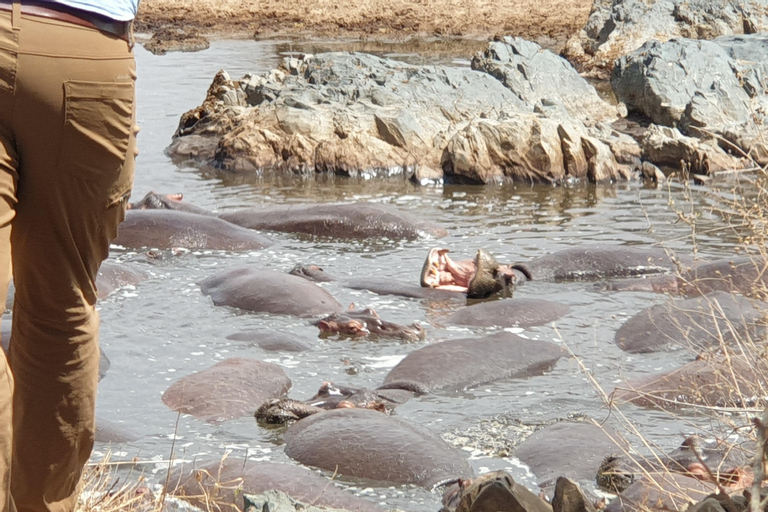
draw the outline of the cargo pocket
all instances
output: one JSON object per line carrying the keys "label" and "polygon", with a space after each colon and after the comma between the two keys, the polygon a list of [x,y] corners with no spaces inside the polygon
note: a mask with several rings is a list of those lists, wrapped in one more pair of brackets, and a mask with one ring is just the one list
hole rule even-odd
{"label": "cargo pocket", "polygon": [[118,82],[106,83],[96,82],[66,81],[64,85],[65,91],[65,115],[59,162],[60,172],[65,173],[80,184],[89,198],[108,207],[120,202],[130,190],[133,179],[133,152],[135,133],[133,127],[134,99],[135,95],[134,82]]}
{"label": "cargo pocket", "polygon": [[10,22],[5,17],[0,20],[0,90],[13,93],[15,89],[17,65],[19,30],[11,27]]}

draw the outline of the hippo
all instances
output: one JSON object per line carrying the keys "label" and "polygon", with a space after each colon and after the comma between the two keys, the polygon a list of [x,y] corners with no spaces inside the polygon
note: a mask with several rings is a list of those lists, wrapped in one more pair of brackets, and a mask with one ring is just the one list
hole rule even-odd
{"label": "hippo", "polygon": [[362,512],[383,512],[382,508],[371,502],[357,497],[333,485],[331,480],[323,477],[308,469],[293,465],[264,462],[230,456],[222,459],[215,459],[179,467],[174,467],[167,481],[171,483],[169,490],[175,496],[185,497],[196,506],[206,509],[211,503],[205,499],[213,499],[218,504],[226,504],[239,507],[242,503],[242,493],[257,494],[273,489],[282,491],[296,499],[319,506],[339,508]]}
{"label": "hippo", "polygon": [[388,373],[379,389],[402,389],[424,394],[440,390],[460,390],[501,379],[526,377],[541,374],[551,368],[564,355],[564,351],[556,345],[545,342],[526,339],[507,332],[502,332],[479,338],[450,340],[430,345],[410,353]]}
{"label": "hippo", "polygon": [[443,497],[443,506],[439,512],[553,512],[553,507],[523,486],[515,482],[509,474],[503,471],[494,471],[469,479],[460,479],[446,488]]}
{"label": "hippo", "polygon": [[367,290],[381,296],[390,295],[408,298],[423,299],[438,301],[464,299],[464,295],[455,291],[421,287],[413,284],[391,279],[380,279],[366,278],[364,279],[350,279],[342,281],[342,286],[352,289],[359,290]]}
{"label": "hippo", "polygon": [[[442,237],[448,235],[446,230],[406,214],[391,206],[377,203],[345,203],[341,204],[275,205],[250,208],[229,212],[222,212],[216,215],[221,219],[246,228],[259,230],[301,234],[342,239],[370,239],[413,240],[425,237]],[[186,209],[183,202],[173,198],[178,196],[171,195],[166,197],[145,197],[140,203],[135,203],[137,208],[158,208],[175,210]]]}
{"label": "hippo", "polygon": [[123,443],[137,441],[142,436],[118,424],[97,416],[96,420],[95,441],[99,443],[112,444]]}
{"label": "hippo", "polygon": [[135,285],[149,278],[147,273],[124,264],[108,261],[106,261],[101,264],[96,280],[97,294],[100,299],[105,298],[118,289],[125,286]]}
{"label": "hippo", "polygon": [[250,342],[258,346],[262,349],[268,351],[302,352],[311,349],[310,345],[296,339],[296,337],[285,333],[258,329],[243,331],[227,335],[226,339],[233,341]]}
{"label": "hippo", "polygon": [[744,256],[696,265],[679,277],[679,293],[686,295],[704,295],[714,291],[737,292],[743,295],[752,296],[765,291],[766,281],[766,272],[768,268],[768,261],[761,257],[754,257]]}
{"label": "hippo", "polygon": [[[122,263],[110,261],[103,261],[96,278],[97,298],[104,299],[117,290],[123,287],[137,284],[149,278],[147,273]],[[15,293],[15,287],[12,279],[9,284],[6,299],[5,310],[8,311],[12,310]]]}
{"label": "hippo", "polygon": [[455,478],[465,478],[473,476],[473,471],[463,453],[451,447],[438,436],[427,430],[373,410],[356,408],[349,409],[343,408],[312,415],[300,420],[287,429],[284,437],[286,455],[303,464],[336,472],[340,475],[370,479],[391,484],[413,484],[429,488]]}
{"label": "hippo", "polygon": [[227,222],[218,218],[181,211],[172,211],[132,209],[127,211],[125,220],[120,224],[117,237],[112,244],[133,249],[147,248],[170,249],[179,247],[196,250],[215,250],[238,251],[260,250],[273,244],[269,239],[251,230]]}
{"label": "hippo", "polygon": [[686,265],[681,268],[679,275],[655,276],[649,276],[642,280],[620,280],[605,284],[606,288],[615,291],[648,291],[689,296],[697,296],[704,295],[717,291],[736,293],[750,297],[764,294],[766,284],[766,270],[768,270],[768,261],[761,257],[749,257],[745,256],[718,260],[711,262],[701,262],[694,265]]}
{"label": "hippo", "polygon": [[260,406],[254,415],[259,423],[274,424],[287,424],[317,413],[338,408],[359,408],[372,409],[389,415],[396,406],[407,401],[412,397],[412,393],[402,390],[388,390],[376,391],[339,386],[330,382],[324,382],[314,397],[304,401],[289,399],[277,399],[269,400]]}
{"label": "hippo", "polygon": [[321,333],[325,335],[334,334],[343,334],[358,337],[367,337],[393,339],[411,342],[425,339],[425,331],[418,322],[406,326],[387,321],[381,319],[376,311],[370,307],[359,311],[351,310],[341,313],[335,313],[311,323],[320,329]]}
{"label": "hippo", "polygon": [[716,490],[715,484],[705,482],[676,473],[664,473],[656,475],[645,476],[631,485],[607,505],[604,512],[639,512],[648,510],[648,504],[652,504],[652,508],[658,510],[682,510],[684,506],[701,500]]}
{"label": "hippo", "polygon": [[494,326],[505,328],[519,326],[525,328],[546,324],[566,315],[570,310],[569,306],[541,299],[511,298],[509,299],[478,303],[468,306],[457,311],[443,321],[445,325],[457,325],[481,327],[490,327]]}
{"label": "hippo", "polygon": [[719,439],[706,439],[696,434],[685,439],[680,447],[667,454],[647,458],[623,456],[609,456],[604,459],[598,468],[596,481],[599,487],[609,492],[616,493],[622,492],[636,481],[640,480],[643,475],[654,475],[669,472],[678,473],[704,481],[732,487],[742,484],[745,476],[743,468],[751,465],[754,449],[746,450],[742,447]]}
{"label": "hippo", "polygon": [[154,192],[149,192],[140,200],[129,204],[127,209],[165,209],[182,211],[202,215],[213,215],[213,213],[205,209],[182,200],[183,194],[158,194]]}
{"label": "hippo", "polygon": [[683,346],[697,353],[704,349],[716,347],[722,343],[728,344],[749,338],[756,339],[766,332],[763,322],[765,303],[760,303],[719,290],[702,297],[697,297],[679,301],[671,301],[656,305],[639,312],[622,325],[615,334],[614,341],[622,350],[631,353],[645,353]]}
{"label": "hippo", "polygon": [[323,268],[313,264],[305,265],[301,264],[297,264],[288,272],[289,274],[304,278],[317,283],[324,282],[333,282],[338,280],[337,278],[325,272]]}
{"label": "hippo", "polygon": [[224,305],[254,312],[260,312],[307,317],[341,312],[343,308],[340,303],[325,290],[303,278],[275,271],[257,269],[250,267],[238,267],[213,275],[198,282],[204,295],[209,295],[217,306]]}
{"label": "hippo", "polygon": [[677,369],[660,374],[631,380],[616,387],[611,395],[617,403],[630,402],[639,406],[650,406],[665,409],[673,409],[687,405],[697,405],[713,407],[750,407],[764,403],[767,394],[763,384],[763,376],[768,374],[768,364],[763,357],[739,355],[731,355],[727,357],[722,355],[703,354],[695,360]]}
{"label": "hippo", "polygon": [[609,428],[604,428],[582,420],[581,422],[557,422],[533,433],[516,448],[513,455],[529,466],[538,479],[538,485],[542,488],[552,488],[559,477],[566,477],[579,482],[594,482],[597,470],[604,458],[626,447],[616,432]]}
{"label": "hippo", "polygon": [[448,255],[448,249],[434,248],[429,251],[421,275],[421,286],[467,292],[468,297],[483,298],[512,286],[529,281],[582,281],[672,273],[677,271],[679,262],[663,249],[632,246],[601,246],[597,247],[575,247],[556,252],[536,259],[530,262],[505,265],[499,264],[494,257],[481,248],[473,260],[454,261]]}
{"label": "hippo", "polygon": [[[367,290],[380,295],[392,295],[409,298],[441,300],[463,298],[463,294],[447,290],[442,290],[430,288],[425,288],[408,283],[392,279],[376,279],[367,277],[363,279],[347,279],[341,281],[343,287],[358,290]],[[336,277],[326,272],[319,266],[312,264],[299,264],[289,271],[289,274],[305,278],[314,282],[330,282],[339,281]]]}
{"label": "hippo", "polygon": [[171,409],[184,414],[189,414],[206,422],[216,424],[227,420],[252,414],[266,400],[282,396],[291,388],[291,381],[282,369],[274,364],[243,358],[231,358],[220,362],[212,367],[185,377],[177,381],[166,390],[162,397],[163,402]]}

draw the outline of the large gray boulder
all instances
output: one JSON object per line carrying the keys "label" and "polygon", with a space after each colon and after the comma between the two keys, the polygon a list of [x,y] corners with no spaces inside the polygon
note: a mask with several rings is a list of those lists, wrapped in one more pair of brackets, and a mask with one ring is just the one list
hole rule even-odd
{"label": "large gray boulder", "polygon": [[650,162],[657,166],[687,173],[707,175],[730,169],[740,169],[749,165],[748,160],[728,153],[718,145],[717,139],[707,137],[702,139],[683,135],[678,129],[652,124],[648,128],[643,138],[642,151],[642,156],[645,161]]}
{"label": "large gray boulder", "polygon": [[596,138],[590,136],[583,125],[551,119],[535,114],[522,114],[510,119],[500,120],[480,119],[472,121],[449,140],[443,154],[442,165],[445,176],[452,181],[466,183],[502,183],[508,181],[519,181],[533,183],[560,182],[570,179],[586,179],[591,182],[604,182],[631,178],[630,167],[618,163],[609,145]]}
{"label": "large gray boulder", "polygon": [[616,59],[639,48],[648,40],[666,41],[678,37],[698,39],[712,39],[719,36],[757,33],[768,29],[768,2],[764,0],[595,0],[588,20],[583,30],[569,41],[566,52],[569,59],[595,76],[605,76],[612,69]]}
{"label": "large gray boulder", "polygon": [[[283,171],[293,173],[325,172],[352,176],[405,175],[416,180],[445,178],[474,183],[504,180],[556,182],[571,177],[599,180],[626,178],[627,172],[614,159],[610,145],[600,141],[607,132],[596,123],[614,121],[619,111],[601,100],[595,91],[565,60],[522,39],[504,38],[474,59],[475,70],[445,66],[417,66],[360,53],[330,53],[285,59],[281,68],[262,75],[248,75],[235,82],[223,71],[216,75],[203,105],[183,115],[169,152],[176,157],[197,159],[223,169],[239,172]],[[482,149],[467,152],[460,149],[478,139]],[[492,171],[476,172],[485,165],[492,165]],[[501,144],[498,139],[513,140],[515,144]],[[539,157],[542,146],[548,154]]]}
{"label": "large gray boulder", "polygon": [[588,83],[568,62],[550,51],[542,49],[538,44],[518,38],[504,37],[503,39],[490,43],[487,49],[475,55],[471,61],[472,68],[490,74],[498,79],[527,105],[558,105],[570,116],[579,119],[589,126],[596,122],[615,120],[618,116],[617,108],[602,100],[593,86]]}
{"label": "large gray boulder", "polygon": [[[638,50],[622,57],[617,61],[611,77],[611,83],[618,100],[624,102],[629,110],[639,112],[649,117],[656,124],[679,129],[683,135],[714,141],[732,161],[724,163],[726,167],[743,167],[735,160],[748,156],[760,165],[768,163],[768,146],[765,128],[768,102],[762,82],[768,74],[768,35],[722,37],[711,41],[684,39],[675,39],[665,42],[649,41]],[[654,163],[658,162],[652,157],[648,157]]]}
{"label": "large gray boulder", "polygon": [[[285,170],[296,173],[322,171],[352,175],[381,172],[415,172],[421,176],[440,177],[440,157],[446,139],[462,124],[475,117],[496,117],[506,112],[512,114],[532,110],[496,79],[484,73],[444,66],[415,66],[366,54],[348,53],[328,53],[285,60],[281,69],[260,76],[248,75],[234,83],[222,72],[215,78],[206,103],[183,117],[170,152],[179,155],[212,158],[215,165],[236,171],[259,169]],[[196,155],[183,141],[189,134],[218,139],[214,154],[202,151]]]}

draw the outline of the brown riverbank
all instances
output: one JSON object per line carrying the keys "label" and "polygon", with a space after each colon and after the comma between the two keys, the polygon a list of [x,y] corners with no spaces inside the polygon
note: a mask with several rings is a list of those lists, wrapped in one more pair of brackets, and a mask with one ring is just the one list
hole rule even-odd
{"label": "brown riverbank", "polygon": [[433,36],[447,36],[471,38],[488,38],[497,35],[514,35],[534,40],[549,39],[561,44],[567,37],[576,32],[585,24],[592,4],[591,0],[504,0],[369,0],[354,2],[347,0],[202,0],[142,0],[136,27],[141,32],[152,32],[164,26],[173,26],[188,29],[196,29],[208,36],[246,37],[357,38],[392,39]]}

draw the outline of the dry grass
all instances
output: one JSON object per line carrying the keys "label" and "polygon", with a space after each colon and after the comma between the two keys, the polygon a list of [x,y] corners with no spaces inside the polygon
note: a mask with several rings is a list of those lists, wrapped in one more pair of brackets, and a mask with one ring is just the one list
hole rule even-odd
{"label": "dry grass", "polygon": [[162,510],[163,506],[162,496],[155,496],[146,485],[144,476],[139,472],[130,472],[124,479],[116,475],[118,464],[112,463],[111,456],[108,452],[103,459],[97,463],[88,465],[85,469],[81,482],[82,491],[74,512],[152,512]]}
{"label": "dry grass", "polygon": [[363,2],[328,0],[266,0],[262,1],[224,0],[143,0],[140,5],[138,24],[139,30],[148,31],[166,25],[195,28],[211,34],[219,34],[267,37],[273,36],[326,37],[374,36],[394,39],[430,35],[486,38],[499,34],[520,36],[535,40],[540,37],[562,40],[581,29],[585,24],[592,4],[591,0],[506,0],[502,1],[482,0],[368,0]]}
{"label": "dry grass", "polygon": [[[699,460],[705,466],[707,475],[697,475],[710,482],[713,491],[726,495],[741,494],[746,488],[751,493],[750,512],[762,512],[768,504],[768,498],[760,502],[760,492],[768,462],[768,345],[764,337],[739,334],[745,331],[730,323],[723,323],[724,314],[717,301],[709,300],[709,309],[713,318],[720,318],[719,331],[714,333],[719,340],[719,345],[702,354],[694,340],[688,340],[690,352],[715,362],[716,371],[704,378],[674,375],[662,383],[669,387],[657,387],[658,394],[643,402],[667,413],[678,422],[683,421],[695,431],[709,437],[715,436],[723,440],[739,438],[738,444],[731,444],[731,450],[740,450],[752,463],[739,474],[741,480],[731,485],[720,480],[719,467],[711,467]],[[723,185],[712,184],[708,190],[686,190],[683,196],[686,200],[675,203],[670,199],[670,206],[681,221],[689,224],[691,240],[696,250],[702,235],[710,236],[715,233],[733,243],[736,255],[751,257],[757,269],[764,269],[768,260],[768,173],[756,165],[757,172],[735,174]],[[620,406],[615,399],[620,393],[608,394],[592,376],[589,369],[581,367],[591,382],[632,449],[623,454],[639,466],[659,466],[665,455],[665,450],[651,442],[632,420],[629,409]],[[678,504],[701,497],[700,493],[670,480],[668,475],[645,471],[643,475],[650,487],[666,498],[679,500]],[[706,396],[708,391],[694,395],[697,382],[718,390],[730,400],[727,405],[696,399]],[[768,298],[767,279],[758,272],[758,278],[748,295],[764,300]],[[660,509],[659,503],[636,504],[642,510]],[[684,397],[679,389],[694,389],[694,394]],[[693,403],[683,404],[675,398],[692,398]],[[686,340],[686,331],[677,334],[679,340]],[[688,289],[695,290],[695,283],[689,283]],[[670,501],[660,507],[669,510]]]}

